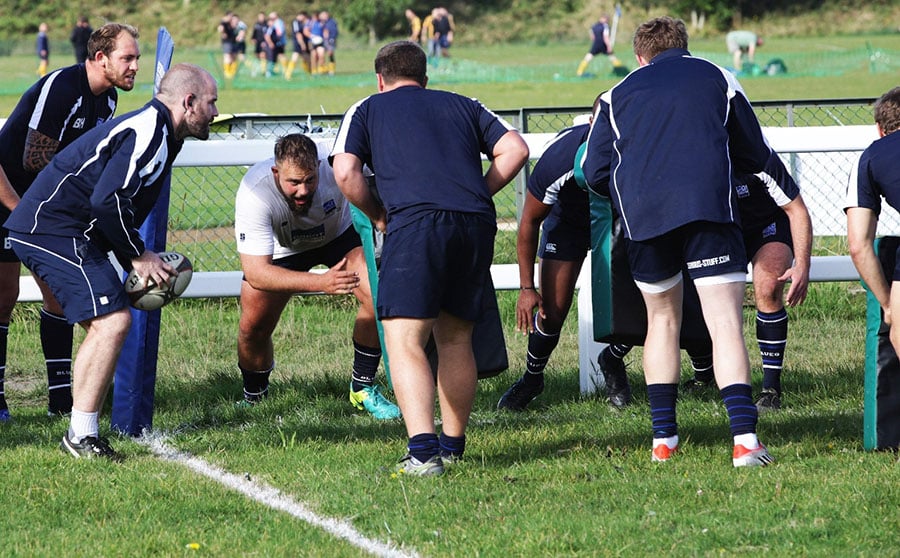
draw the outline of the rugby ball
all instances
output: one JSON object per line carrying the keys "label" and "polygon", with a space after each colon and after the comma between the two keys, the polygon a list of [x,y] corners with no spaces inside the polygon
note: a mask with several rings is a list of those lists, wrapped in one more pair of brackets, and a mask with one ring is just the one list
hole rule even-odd
{"label": "rugby ball", "polygon": [[163,261],[176,269],[178,275],[170,277],[169,281],[161,286],[156,285],[151,279],[146,286],[142,286],[142,279],[133,269],[127,275],[124,286],[132,307],[142,310],[156,310],[166,305],[184,293],[191,281],[193,269],[190,260],[185,256],[177,252],[162,252],[158,254]]}

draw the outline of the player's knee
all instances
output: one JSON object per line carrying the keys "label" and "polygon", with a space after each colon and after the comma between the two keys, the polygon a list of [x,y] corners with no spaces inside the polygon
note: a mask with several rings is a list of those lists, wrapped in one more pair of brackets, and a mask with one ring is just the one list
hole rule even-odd
{"label": "player's knee", "polygon": [[278,321],[262,320],[258,320],[242,316],[239,322],[239,342],[256,343],[270,339]]}

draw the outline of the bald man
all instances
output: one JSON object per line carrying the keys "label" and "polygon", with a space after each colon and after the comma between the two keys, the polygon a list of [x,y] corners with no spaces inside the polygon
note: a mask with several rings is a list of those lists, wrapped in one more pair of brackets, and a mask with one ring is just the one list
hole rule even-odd
{"label": "bald man", "polygon": [[81,325],[87,331],[75,359],[73,374],[73,405],[69,428],[62,439],[61,448],[76,458],[98,456],[118,460],[120,456],[99,433],[98,415],[115,370],[115,365],[131,324],[128,300],[120,276],[106,255],[111,250],[125,270],[135,269],[139,276],[157,283],[167,282],[176,271],[146,248],[138,230],[157,200],[186,137],[208,139],[211,120],[217,115],[217,83],[207,71],[195,65],[177,64],[165,74],[156,97],[141,108],[95,128],[59,152],[35,180],[5,224],[13,247],[22,262],[35,274],[43,277],[61,306],[68,323]]}

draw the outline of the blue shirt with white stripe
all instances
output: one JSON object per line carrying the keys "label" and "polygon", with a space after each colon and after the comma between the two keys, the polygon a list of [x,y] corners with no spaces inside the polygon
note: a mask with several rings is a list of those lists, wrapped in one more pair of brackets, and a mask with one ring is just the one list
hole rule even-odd
{"label": "blue shirt with white stripe", "polygon": [[84,64],[78,64],[51,72],[30,87],[22,96],[0,131],[0,164],[17,193],[21,196],[30,186],[37,174],[25,170],[23,164],[25,144],[29,129],[33,129],[42,134],[59,142],[58,152],[64,148],[87,131],[112,118],[117,104],[117,91],[114,86],[96,96],[91,92]]}
{"label": "blue shirt with white stripe", "polygon": [[121,262],[137,258],[146,249],[138,230],[157,200],[162,187],[166,184],[174,160],[184,143],[175,138],[170,114],[166,106],[154,98],[142,108],[119,117],[92,130],[58,153],[38,176],[4,225],[7,229],[21,233],[87,238],[107,250],[112,250]]}
{"label": "blue shirt with white stripe", "polygon": [[579,147],[587,138],[590,125],[584,124],[564,129],[546,146],[541,156],[531,171],[527,183],[527,191],[545,205],[552,206],[550,213],[544,221],[544,226],[550,228],[560,221],[574,227],[589,230],[590,224],[589,202],[587,192],[576,184],[574,173],[575,156]]}
{"label": "blue shirt with white stripe", "polygon": [[882,196],[892,208],[900,210],[900,164],[898,164],[898,153],[900,153],[900,132],[893,132],[871,143],[863,152],[858,163],[851,172],[846,203],[844,209],[852,207],[860,207],[873,210],[877,216],[881,213]]}
{"label": "blue shirt with white stripe", "polygon": [[639,241],[657,237],[691,222],[706,221],[721,223],[738,222],[731,177],[737,173],[754,173],[762,171],[771,152],[751,106],[738,82],[730,72],[706,60],[694,57],[685,49],[669,49],[656,56],[648,65],[638,68],[603,95],[594,119],[582,165],[588,186],[599,193],[608,193],[621,218],[628,238]]}

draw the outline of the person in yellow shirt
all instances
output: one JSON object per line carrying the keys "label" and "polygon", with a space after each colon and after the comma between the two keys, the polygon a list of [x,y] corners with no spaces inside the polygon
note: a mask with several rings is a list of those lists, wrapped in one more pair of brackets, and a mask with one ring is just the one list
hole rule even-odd
{"label": "person in yellow shirt", "polygon": [[413,10],[408,8],[405,12],[405,16],[409,23],[410,27],[410,31],[409,40],[413,42],[420,43],[420,40],[422,28],[422,20],[417,16]]}

